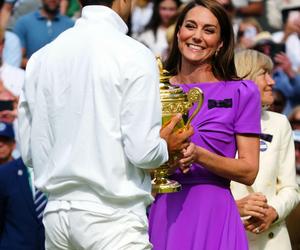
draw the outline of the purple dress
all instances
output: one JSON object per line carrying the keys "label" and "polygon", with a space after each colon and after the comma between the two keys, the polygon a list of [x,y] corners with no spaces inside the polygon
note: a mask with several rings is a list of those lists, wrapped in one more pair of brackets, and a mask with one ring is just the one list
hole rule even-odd
{"label": "purple dress", "polygon": [[[183,187],[182,191],[175,193],[158,195],[150,209],[149,222],[150,240],[156,250],[243,250],[248,249],[247,238],[234,200],[229,188],[230,180],[218,176],[198,164],[193,164],[189,173],[183,175],[179,170],[171,178],[179,181]],[[234,158],[237,150],[235,134],[260,134],[260,95],[257,87],[252,81],[228,81],[226,82],[183,84],[180,85],[186,93],[190,88],[199,87],[204,93],[204,103],[198,115],[193,119],[192,123],[195,132],[191,139],[195,144],[219,155]],[[189,111],[194,112],[195,106]]]}

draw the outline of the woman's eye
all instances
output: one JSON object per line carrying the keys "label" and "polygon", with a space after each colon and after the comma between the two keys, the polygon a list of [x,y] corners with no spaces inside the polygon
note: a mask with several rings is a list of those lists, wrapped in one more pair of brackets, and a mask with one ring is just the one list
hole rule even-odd
{"label": "woman's eye", "polygon": [[205,32],[209,34],[211,34],[215,33],[215,30],[213,29],[205,29]]}
{"label": "woman's eye", "polygon": [[184,26],[189,29],[195,28],[195,25],[191,24],[190,25],[189,23]]}

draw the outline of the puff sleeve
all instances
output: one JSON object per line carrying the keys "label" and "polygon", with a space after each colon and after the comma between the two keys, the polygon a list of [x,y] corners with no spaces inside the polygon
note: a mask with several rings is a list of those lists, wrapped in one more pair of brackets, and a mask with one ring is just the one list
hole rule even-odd
{"label": "puff sleeve", "polygon": [[259,91],[257,87],[252,81],[248,81],[244,80],[241,83],[238,89],[236,98],[237,102],[235,113],[234,128],[234,132],[237,134],[260,134],[261,132],[260,120],[261,116],[261,104],[260,95]]}

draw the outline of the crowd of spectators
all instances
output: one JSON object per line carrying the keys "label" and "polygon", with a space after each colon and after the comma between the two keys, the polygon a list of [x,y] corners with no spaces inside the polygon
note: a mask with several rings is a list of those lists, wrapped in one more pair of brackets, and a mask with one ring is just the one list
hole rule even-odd
{"label": "crowd of spectators", "polygon": [[[297,181],[300,186],[300,0],[217,0],[226,10],[231,18],[235,34],[236,50],[255,49],[269,56],[275,65],[272,76],[275,81],[274,90],[275,102],[268,108],[272,111],[284,114],[288,117],[294,134]],[[0,126],[7,124],[13,124],[15,131],[17,126],[17,104],[24,81],[24,73],[28,59],[38,50],[53,40],[65,30],[72,27],[81,13],[81,8],[78,0],[4,0],[0,5]],[[189,0],[136,0],[128,25],[129,31],[128,35],[145,44],[155,55],[165,59],[171,45],[171,38],[174,31],[174,24],[179,12]],[[293,224],[295,217],[299,219],[299,206],[292,215],[293,219],[288,220],[292,232],[298,226]],[[10,153],[15,160],[20,156],[18,149],[18,139],[16,134],[14,150]],[[291,239],[296,250],[300,245],[298,237]],[[3,143],[0,143],[0,159],[1,155]],[[0,133],[0,140],[7,138]],[[0,205],[0,214],[3,212]]]}

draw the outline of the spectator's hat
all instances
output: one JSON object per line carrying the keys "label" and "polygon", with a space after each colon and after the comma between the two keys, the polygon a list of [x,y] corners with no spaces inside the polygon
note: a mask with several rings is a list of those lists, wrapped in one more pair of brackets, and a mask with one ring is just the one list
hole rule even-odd
{"label": "spectator's hat", "polygon": [[299,9],[300,9],[300,1],[298,0],[281,0],[281,10]]}
{"label": "spectator's hat", "polygon": [[0,122],[0,137],[5,137],[12,140],[15,140],[15,136],[14,131],[12,124],[8,123]]}
{"label": "spectator's hat", "polygon": [[271,33],[267,31],[263,31],[259,33],[254,37],[254,44],[257,45],[269,43],[274,43],[273,40]]}
{"label": "spectator's hat", "polygon": [[300,144],[300,130],[293,130],[293,137],[295,142],[299,142]]}

